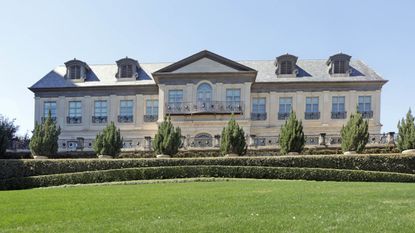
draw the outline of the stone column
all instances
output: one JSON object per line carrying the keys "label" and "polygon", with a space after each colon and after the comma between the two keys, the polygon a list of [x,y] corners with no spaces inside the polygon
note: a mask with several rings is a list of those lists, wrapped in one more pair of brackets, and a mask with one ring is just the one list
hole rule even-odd
{"label": "stone column", "polygon": [[248,145],[251,146],[255,146],[255,139],[256,135],[251,134],[250,136],[249,134],[249,140]]}
{"label": "stone column", "polygon": [[145,110],[145,103],[144,98],[142,94],[137,94],[136,97],[134,118],[135,118],[134,123],[135,121],[135,127],[137,127],[142,126],[143,122],[143,117],[145,113],[143,113]]}
{"label": "stone column", "polygon": [[150,151],[152,146],[151,143],[151,138],[150,136],[146,136],[145,139],[144,146],[144,150],[148,150]]}
{"label": "stone column", "polygon": [[164,118],[165,112],[165,101],[166,103],[165,94],[165,85],[159,85],[159,98],[158,96],[159,102],[159,109],[158,118],[158,122],[162,122]]}
{"label": "stone column", "polygon": [[320,133],[319,138],[318,144],[324,146],[326,145],[326,133]]}
{"label": "stone column", "polygon": [[218,135],[216,135],[214,136],[213,147],[220,147],[220,137],[222,136]]}
{"label": "stone column", "polygon": [[395,145],[395,140],[394,138],[395,132],[388,132],[387,137],[387,144],[394,145]]}

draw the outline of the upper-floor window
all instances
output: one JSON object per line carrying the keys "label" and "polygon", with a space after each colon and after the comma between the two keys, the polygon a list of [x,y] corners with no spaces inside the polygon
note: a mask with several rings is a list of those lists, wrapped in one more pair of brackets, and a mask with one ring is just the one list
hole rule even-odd
{"label": "upper-floor window", "polygon": [[81,77],[81,66],[79,65],[73,65],[69,67],[69,78],[72,79],[80,79]]}
{"label": "upper-floor window", "polygon": [[133,122],[133,100],[121,100],[120,103],[120,112],[118,118],[118,122],[123,123],[129,122]]}
{"label": "upper-floor window", "polygon": [[358,112],[361,113],[364,118],[371,118],[373,117],[373,113],[371,105],[371,96],[359,96],[358,99]]}
{"label": "upper-floor window", "polygon": [[183,90],[170,90],[168,94],[168,103],[171,104],[181,104],[183,101]]}
{"label": "upper-floor window", "polygon": [[159,104],[158,100],[146,100],[146,115],[150,115],[154,116],[158,115],[159,105]]}
{"label": "upper-floor window", "polygon": [[280,120],[284,120],[288,118],[290,113],[291,113],[292,109],[292,97],[280,97],[279,100],[279,106],[278,119]]}
{"label": "upper-floor window", "polygon": [[345,110],[345,97],[343,96],[333,96],[332,99],[332,112],[344,112]]}
{"label": "upper-floor window", "polygon": [[226,102],[229,104],[240,104],[241,96],[241,90],[239,89],[227,89],[226,92]]}
{"label": "upper-floor window", "polygon": [[125,65],[121,65],[121,78],[123,78],[132,77],[133,75],[133,66],[130,64],[123,64]]}
{"label": "upper-floor window", "polygon": [[67,122],[69,124],[78,124],[82,122],[82,105],[81,101],[69,101],[69,109],[68,113]]}
{"label": "upper-floor window", "polygon": [[306,97],[306,104],[305,119],[318,119],[320,118],[319,105],[319,97]]}
{"label": "upper-floor window", "polygon": [[92,118],[92,122],[95,123],[106,123],[107,121],[107,114],[108,110],[107,105],[107,101],[105,100],[97,100],[95,101],[94,102],[94,115]]}
{"label": "upper-floor window", "polygon": [[200,85],[199,85],[197,89],[197,99],[198,103],[202,103],[211,102],[212,100],[212,88],[208,83],[204,83]]}
{"label": "upper-floor window", "polygon": [[252,112],[255,113],[265,113],[266,111],[266,98],[253,98],[252,108]]}
{"label": "upper-floor window", "polygon": [[296,76],[297,72],[296,64],[298,58],[295,56],[287,53],[276,58],[275,64],[277,67],[276,74],[279,75],[291,75],[294,77]]}
{"label": "upper-floor window", "polygon": [[346,73],[346,61],[344,60],[337,60],[333,61],[333,73],[336,74],[342,74]]}
{"label": "upper-floor window", "polygon": [[280,74],[292,74],[293,72],[292,68],[293,66],[291,61],[282,61],[281,63],[281,67]]}
{"label": "upper-floor window", "polygon": [[54,118],[56,117],[56,114],[57,106],[55,101],[47,101],[45,102],[44,103],[44,112],[43,117],[48,117],[49,111],[51,112],[51,117]]}
{"label": "upper-floor window", "polygon": [[334,75],[339,76],[348,75],[351,70],[349,65],[351,57],[351,56],[341,53],[340,53],[330,56],[326,63],[329,67],[329,73]]}

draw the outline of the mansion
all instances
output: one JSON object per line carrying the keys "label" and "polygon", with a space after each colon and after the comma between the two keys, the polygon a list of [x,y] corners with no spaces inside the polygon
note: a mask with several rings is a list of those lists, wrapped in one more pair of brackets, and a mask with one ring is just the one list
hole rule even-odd
{"label": "mansion", "polygon": [[[359,111],[369,122],[369,131],[371,135],[379,135],[381,130],[381,90],[386,81],[360,60],[352,60],[351,56],[341,53],[333,55],[326,59],[302,60],[293,55],[285,54],[277,57],[273,60],[260,60],[234,61],[206,50],[173,63],[143,63],[128,57],[118,60],[115,64],[91,65],[77,59],[70,60],[50,72],[29,88],[35,95],[35,122],[41,122],[51,112],[53,118],[62,130],[59,139],[59,150],[91,149],[96,135],[112,120],[120,129],[124,140],[124,147],[136,150],[149,149],[159,124],[166,115],[170,115],[174,125],[182,128],[184,147],[217,147],[222,129],[233,115],[244,130],[251,146],[277,144],[280,129],[292,110],[303,123],[305,135],[310,135],[309,142],[315,142],[320,134],[339,135],[341,127],[345,124],[350,114]],[[334,138],[326,144],[334,143]]]}

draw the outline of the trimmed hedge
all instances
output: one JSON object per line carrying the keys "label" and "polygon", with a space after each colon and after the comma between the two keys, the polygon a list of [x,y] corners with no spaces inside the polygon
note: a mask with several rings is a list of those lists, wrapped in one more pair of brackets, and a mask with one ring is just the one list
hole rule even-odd
{"label": "trimmed hedge", "polygon": [[92,171],[76,173],[60,174],[40,176],[15,178],[0,180],[0,189],[6,190],[15,189],[23,189],[40,187],[55,186],[67,184],[76,184],[97,183],[119,181],[137,180],[160,179],[186,178],[207,177],[244,178],[269,179],[295,179],[306,180],[329,181],[360,181],[383,182],[415,182],[415,174],[409,174],[382,172],[332,169],[310,168],[291,168],[251,166],[178,166],[174,167],[157,167],[139,168],[119,169],[100,171]]}
{"label": "trimmed hedge", "polygon": [[292,156],[270,157],[247,157],[225,158],[190,158],[160,159],[113,159],[107,160],[95,159],[91,160],[83,159],[53,160],[0,160],[0,179],[15,177],[23,177],[54,174],[116,169],[127,168],[150,167],[173,166],[210,165],[235,166],[256,166],[279,167],[297,167],[320,168],[345,169],[407,173],[415,173],[415,156],[389,155],[348,155],[312,156],[308,156]]}

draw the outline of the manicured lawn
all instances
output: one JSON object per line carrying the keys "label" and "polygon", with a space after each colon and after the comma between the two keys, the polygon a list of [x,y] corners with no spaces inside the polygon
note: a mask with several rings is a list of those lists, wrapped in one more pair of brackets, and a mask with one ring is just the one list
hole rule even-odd
{"label": "manicured lawn", "polygon": [[415,184],[387,183],[363,183],[255,180],[234,181],[179,183],[132,185],[90,186],[63,188],[38,189],[0,192],[0,232],[175,232],[415,232]]}

